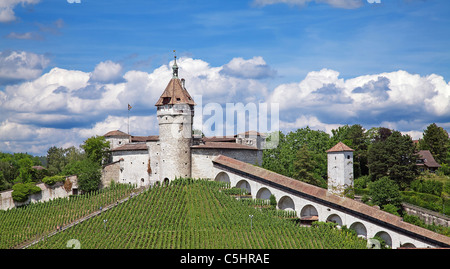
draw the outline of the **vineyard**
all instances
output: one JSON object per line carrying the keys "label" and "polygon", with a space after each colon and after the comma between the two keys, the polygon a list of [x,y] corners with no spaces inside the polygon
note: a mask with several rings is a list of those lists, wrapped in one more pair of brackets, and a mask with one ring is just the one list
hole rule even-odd
{"label": "vineyard", "polygon": [[[72,242],[78,242],[81,249],[235,249],[293,249],[302,248],[315,249],[330,248],[334,249],[351,248],[366,248],[366,241],[357,237],[352,233],[337,229],[330,225],[320,225],[313,227],[302,227],[290,220],[292,213],[280,213],[275,210],[267,210],[265,202],[253,202],[246,199],[237,200],[227,192],[225,184],[212,181],[184,179],[172,182],[169,186],[158,186],[147,189],[142,193],[98,215],[36,243],[28,248],[38,248],[62,249],[75,246]],[[22,209],[11,210],[0,214],[1,248],[8,248],[47,230],[44,227],[51,227],[61,223],[68,223],[102,205],[129,194],[131,190],[123,187],[119,187],[91,196],[28,206]]]}

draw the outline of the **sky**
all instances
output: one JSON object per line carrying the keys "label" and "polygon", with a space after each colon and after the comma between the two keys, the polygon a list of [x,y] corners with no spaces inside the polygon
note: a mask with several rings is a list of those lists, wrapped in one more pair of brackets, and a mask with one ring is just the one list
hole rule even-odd
{"label": "sky", "polygon": [[[78,146],[89,137],[117,129],[127,132],[129,122],[131,135],[158,135],[155,103],[172,77],[172,67],[175,49],[180,77],[185,78],[187,89],[199,106],[215,103],[225,107],[227,103],[260,104],[277,104],[280,130],[286,133],[306,126],[329,133],[340,126],[358,124],[367,129],[374,127],[388,127],[419,139],[428,125],[434,123],[450,132],[450,0],[170,0],[151,1],[145,0],[0,0],[0,152],[25,152],[35,155],[44,155],[51,146],[63,147]],[[204,114],[203,123],[209,119]]]}

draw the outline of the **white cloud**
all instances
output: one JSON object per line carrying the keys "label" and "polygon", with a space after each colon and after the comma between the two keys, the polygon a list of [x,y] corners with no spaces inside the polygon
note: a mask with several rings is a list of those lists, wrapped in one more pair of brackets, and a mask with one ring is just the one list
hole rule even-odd
{"label": "white cloud", "polygon": [[51,62],[46,56],[23,51],[4,51],[0,53],[0,85],[4,85],[12,83],[16,83],[23,80],[28,80],[36,78],[41,75],[43,69]]}
{"label": "white cloud", "polygon": [[229,63],[225,64],[220,72],[222,74],[233,76],[240,78],[250,78],[257,79],[271,77],[275,75],[275,71],[269,67],[261,56],[256,56],[251,59],[245,60],[240,57],[232,59]]}
{"label": "white cloud", "polygon": [[20,3],[23,7],[27,4],[36,4],[41,0],[4,0],[0,1],[0,22],[10,22],[16,20],[15,14],[13,9]]}
{"label": "white cloud", "polygon": [[102,82],[106,83],[110,82],[114,82],[121,78],[122,71],[122,67],[119,63],[115,63],[109,60],[108,61],[102,62],[99,63],[91,74],[91,80],[97,82]]}
{"label": "white cloud", "polygon": [[311,2],[322,3],[328,4],[334,7],[339,8],[352,9],[361,7],[363,4],[363,0],[254,0],[254,4],[256,5],[263,6],[281,3],[287,4],[289,5],[304,6]]}

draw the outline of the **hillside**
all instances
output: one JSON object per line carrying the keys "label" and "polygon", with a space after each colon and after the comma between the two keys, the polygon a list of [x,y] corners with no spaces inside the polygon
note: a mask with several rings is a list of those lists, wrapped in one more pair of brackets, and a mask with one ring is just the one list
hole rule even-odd
{"label": "hillside", "polygon": [[[224,186],[216,182],[197,180],[148,189],[141,194],[75,226],[62,231],[29,247],[39,249],[62,249],[67,248],[68,243],[77,242],[82,249],[133,249],[137,248],[160,249],[257,249],[274,248],[278,249],[301,248],[315,249],[330,248],[336,249],[349,248],[366,248],[366,240],[359,239],[350,233],[324,226],[314,227],[300,227],[291,221],[277,217],[270,213],[237,200],[220,189]],[[2,215],[3,219],[8,219],[7,212]],[[251,220],[249,215],[253,216]]]}

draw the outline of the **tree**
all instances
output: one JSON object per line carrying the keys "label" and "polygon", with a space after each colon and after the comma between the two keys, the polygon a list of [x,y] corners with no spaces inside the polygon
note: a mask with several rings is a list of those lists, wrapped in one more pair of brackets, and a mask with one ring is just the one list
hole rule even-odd
{"label": "tree", "polygon": [[104,137],[102,136],[94,136],[90,138],[89,138],[83,142],[85,143],[80,146],[85,152],[87,157],[88,158],[92,160],[92,161],[101,165],[103,161],[105,161],[109,159],[109,147],[110,149],[109,141],[106,141]]}
{"label": "tree", "polygon": [[293,178],[313,185],[319,186],[321,182],[320,183],[320,178],[316,176],[314,172],[316,164],[314,160],[311,155],[313,154],[308,149],[307,145],[303,144],[301,148],[297,152],[296,157],[293,164],[294,167]]}
{"label": "tree", "polygon": [[395,131],[385,140],[379,140],[375,142],[369,147],[368,156],[368,165],[372,181],[379,179],[386,176],[393,180],[403,189],[409,186],[410,182],[415,179],[418,174],[417,166],[416,165],[417,155],[415,151],[415,147],[409,135],[402,135],[399,131]]}
{"label": "tree", "polygon": [[98,189],[101,182],[101,165],[97,162],[94,161],[89,158],[85,158],[85,159],[78,161],[73,162],[67,165],[63,170],[63,174],[68,175],[77,175],[79,189],[85,192],[89,192]]}
{"label": "tree", "polygon": [[449,141],[450,143],[449,137],[447,131],[433,123],[431,123],[424,132],[423,135],[423,139],[419,140],[419,149],[424,150],[429,150],[433,155],[433,156],[438,163],[444,163],[446,160],[447,154],[449,150]]}
{"label": "tree", "polygon": [[392,180],[385,176],[374,182],[369,183],[369,195],[371,198],[371,202],[381,207],[390,204],[398,208],[401,204],[401,196],[399,188],[395,181]]}
{"label": "tree", "polygon": [[67,165],[67,161],[65,157],[65,150],[62,148],[58,148],[55,146],[53,146],[48,149],[47,154],[47,169],[49,174],[52,175],[56,175],[60,173],[64,168]]}
{"label": "tree", "polygon": [[322,131],[312,130],[308,127],[304,128],[298,129],[285,135],[281,132],[272,135],[278,135],[278,145],[274,148],[263,150],[263,156],[262,167],[280,174],[290,177],[294,177],[294,162],[296,158],[297,151],[301,148],[302,145],[306,145],[316,163],[314,172],[318,178],[326,178],[327,174],[326,152],[330,147],[330,138],[328,134]]}

